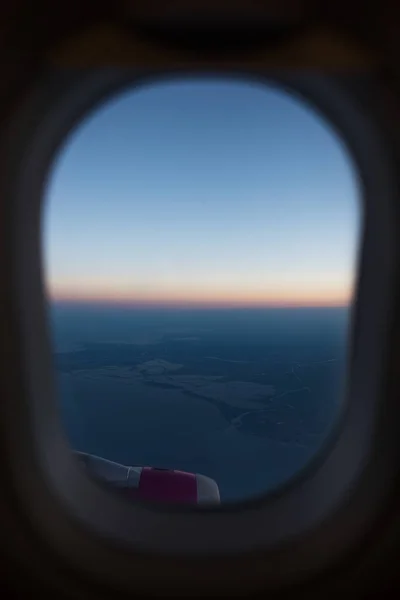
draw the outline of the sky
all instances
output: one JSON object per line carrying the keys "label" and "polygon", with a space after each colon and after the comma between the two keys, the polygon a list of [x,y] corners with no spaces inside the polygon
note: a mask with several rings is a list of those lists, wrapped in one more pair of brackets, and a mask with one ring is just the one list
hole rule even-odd
{"label": "sky", "polygon": [[328,124],[303,101],[278,88],[238,80],[184,79],[153,83],[123,92],[94,110],[72,133],[61,149],[50,172],[43,218],[43,254],[48,293],[53,300],[119,303],[146,306],[284,306],[345,305],[351,300],[357,256],[360,212],[357,177],[344,146]]}

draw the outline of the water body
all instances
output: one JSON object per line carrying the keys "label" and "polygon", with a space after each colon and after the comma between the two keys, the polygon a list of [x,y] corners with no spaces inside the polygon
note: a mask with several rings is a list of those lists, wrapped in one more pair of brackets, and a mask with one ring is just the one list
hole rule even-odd
{"label": "water body", "polygon": [[54,359],[61,417],[73,448],[92,453],[126,464],[143,464],[199,472],[212,477],[219,483],[222,501],[235,501],[263,493],[287,481],[316,454],[333,426],[342,406],[348,339],[349,311],[343,308],[223,310],[145,310],[60,304],[51,306],[49,313],[52,324]]}

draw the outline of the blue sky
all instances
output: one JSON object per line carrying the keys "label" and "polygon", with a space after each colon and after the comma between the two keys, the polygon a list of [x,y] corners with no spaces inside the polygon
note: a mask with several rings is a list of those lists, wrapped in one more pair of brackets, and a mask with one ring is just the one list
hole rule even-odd
{"label": "blue sky", "polygon": [[297,99],[276,88],[230,80],[185,80],[153,84],[125,92],[96,109],[71,135],[56,160],[49,183],[43,223],[43,253],[49,294],[55,299],[88,300],[147,304],[234,305],[326,305],[347,303],[351,295],[356,260],[360,212],[357,183],[349,158],[332,130],[315,112]]}

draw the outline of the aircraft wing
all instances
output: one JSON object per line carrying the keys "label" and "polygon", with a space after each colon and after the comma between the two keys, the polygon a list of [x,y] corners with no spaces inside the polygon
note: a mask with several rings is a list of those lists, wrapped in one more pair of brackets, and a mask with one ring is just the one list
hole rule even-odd
{"label": "aircraft wing", "polygon": [[97,456],[82,452],[74,453],[89,475],[98,480],[106,483],[113,487],[125,490],[127,495],[132,499],[145,500],[154,502],[211,505],[220,504],[219,488],[214,480],[204,475],[175,470],[160,469],[147,466],[126,466]]}

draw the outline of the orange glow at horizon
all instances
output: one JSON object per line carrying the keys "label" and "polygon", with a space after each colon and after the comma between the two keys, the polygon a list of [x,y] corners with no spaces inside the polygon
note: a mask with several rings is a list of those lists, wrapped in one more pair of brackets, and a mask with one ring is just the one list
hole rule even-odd
{"label": "orange glow at horizon", "polygon": [[210,288],[203,286],[187,289],[166,286],[153,288],[129,285],[121,286],[108,286],[103,282],[83,286],[76,282],[52,284],[48,285],[48,295],[51,300],[58,301],[105,303],[120,305],[166,306],[177,307],[181,306],[196,307],[245,307],[324,306],[346,306],[352,301],[352,285],[344,285],[342,281],[328,280],[312,286],[306,285],[302,286],[300,282],[274,282],[274,286],[260,285],[258,289],[250,288],[235,289],[220,285]]}

